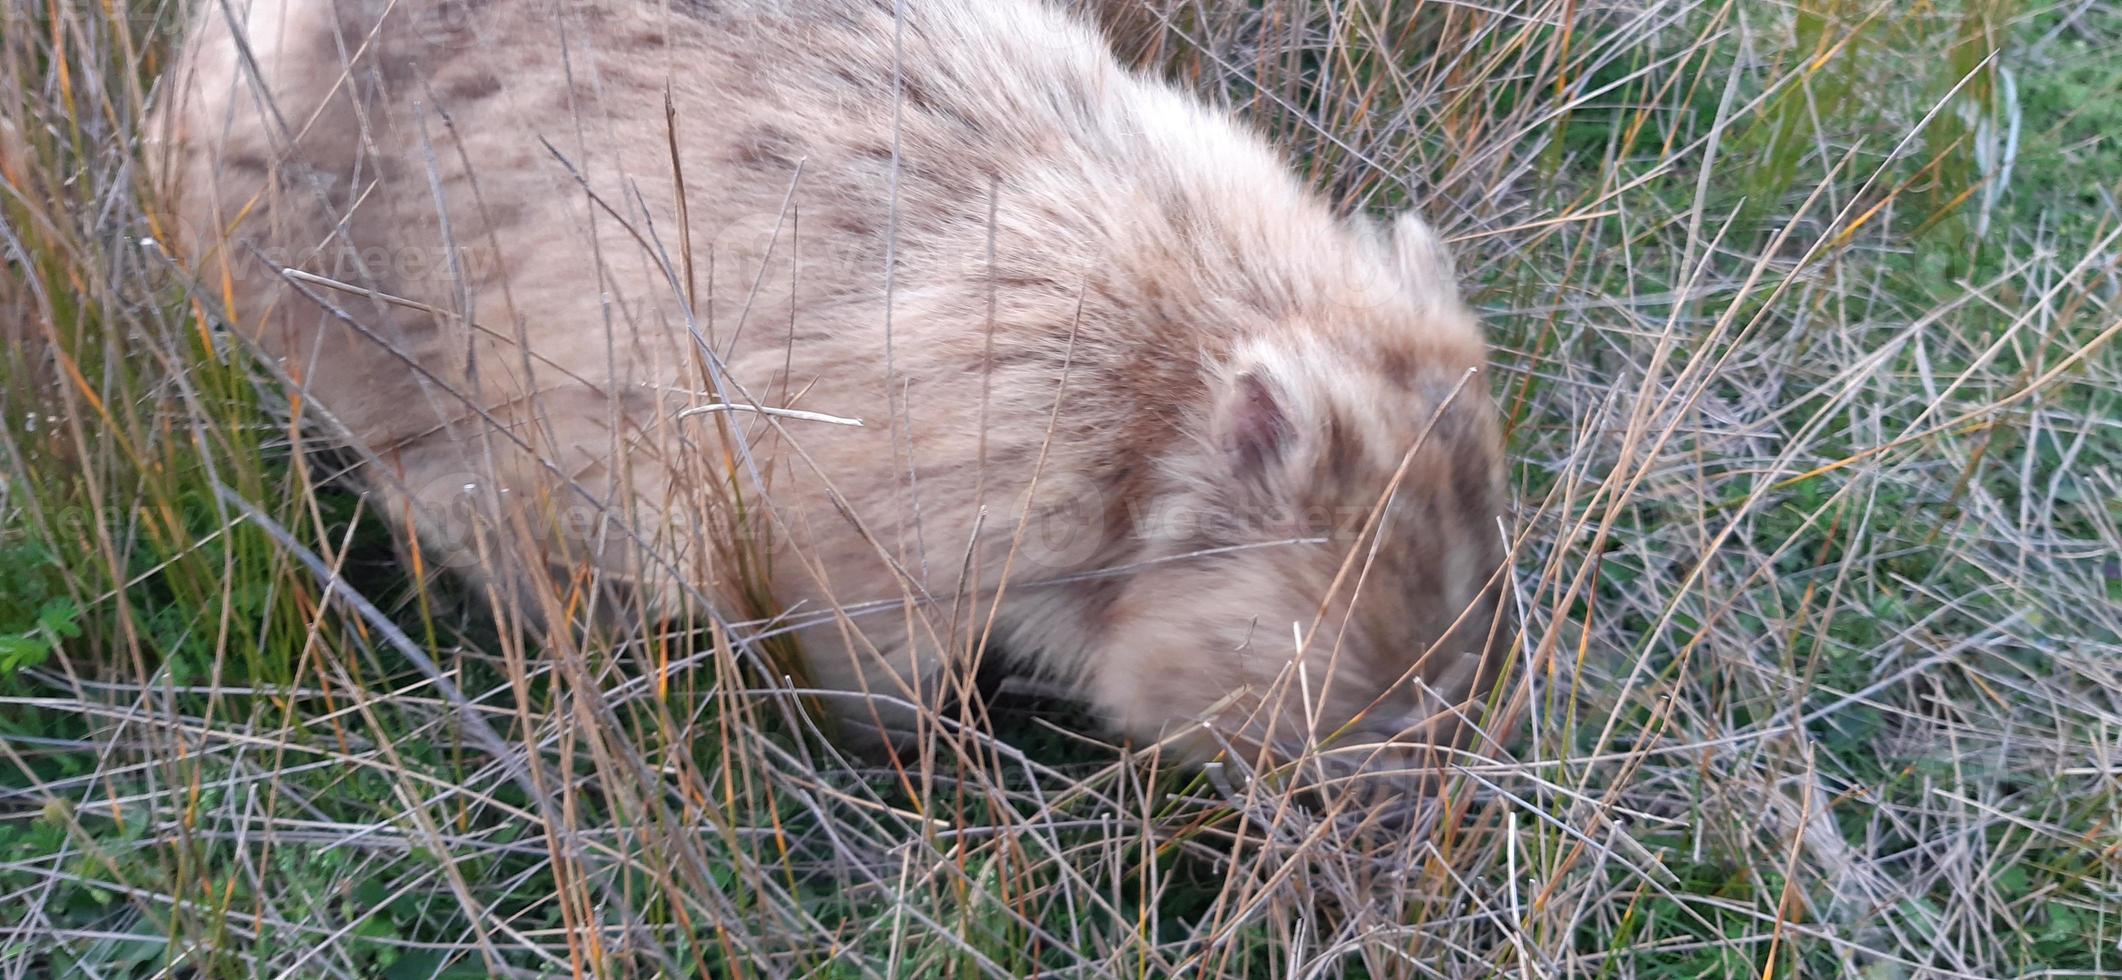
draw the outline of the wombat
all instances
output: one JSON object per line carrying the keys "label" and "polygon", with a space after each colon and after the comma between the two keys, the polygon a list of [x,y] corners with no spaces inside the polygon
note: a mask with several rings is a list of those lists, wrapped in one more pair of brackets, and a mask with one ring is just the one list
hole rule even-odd
{"label": "wombat", "polygon": [[702,608],[780,610],[808,676],[855,729],[903,731],[990,642],[1019,668],[1070,686],[1119,734],[1203,759],[1224,748],[1292,753],[1314,738],[1434,745],[1471,719],[1505,647],[1502,449],[1478,325],[1458,296],[1446,251],[1422,220],[1338,216],[1230,114],[1120,65],[1093,28],[1036,0],[241,0],[203,5],[157,98],[178,251],[196,269],[204,302],[278,363],[292,385],[291,412],[328,421],[369,455],[363,481],[434,559],[494,585],[594,583],[652,618]]}

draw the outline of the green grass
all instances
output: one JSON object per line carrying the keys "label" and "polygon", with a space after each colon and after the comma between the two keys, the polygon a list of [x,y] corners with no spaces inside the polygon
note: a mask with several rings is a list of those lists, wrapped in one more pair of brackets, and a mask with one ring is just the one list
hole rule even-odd
{"label": "green grass", "polygon": [[1516,466],[1515,593],[1526,620],[1510,724],[1463,765],[1443,800],[1384,830],[1351,805],[1161,766],[1066,733],[1082,719],[1041,698],[897,771],[842,757],[748,663],[740,630],[543,631],[401,548],[241,352],[215,335],[213,290],[192,290],[161,256],[136,134],[174,11],[13,4],[0,15],[0,337],[0,976],[803,975],[836,976],[2088,976],[2122,972],[2122,422],[2122,8],[2109,0],[1582,3],[1178,2],[1135,4],[1130,51],[1253,119],[1346,208],[1384,210],[1415,201],[1460,242],[1460,268],[1491,329]]}

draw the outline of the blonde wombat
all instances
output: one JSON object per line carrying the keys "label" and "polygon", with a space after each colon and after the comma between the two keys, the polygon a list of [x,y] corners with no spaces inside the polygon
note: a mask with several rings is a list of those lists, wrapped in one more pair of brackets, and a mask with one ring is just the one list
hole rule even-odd
{"label": "blonde wombat", "polygon": [[[1269,148],[1223,113],[1119,65],[1093,29],[1035,0],[239,0],[205,4],[158,98],[180,246],[210,298],[299,385],[301,411],[326,414],[372,456],[364,483],[436,553],[485,582],[598,579],[657,617],[757,594],[758,561],[736,566],[726,516],[741,495],[751,556],[772,552],[771,599],[797,623],[805,671],[822,687],[884,696],[833,699],[847,719],[901,727],[986,636],[1018,664],[1077,688],[1119,733],[1205,755],[1221,744],[1282,748],[1344,728],[1422,745],[1454,731],[1503,650],[1500,427],[1481,375],[1485,347],[1436,238],[1413,216],[1382,224],[1334,215]],[[723,398],[743,408],[680,415]]]}

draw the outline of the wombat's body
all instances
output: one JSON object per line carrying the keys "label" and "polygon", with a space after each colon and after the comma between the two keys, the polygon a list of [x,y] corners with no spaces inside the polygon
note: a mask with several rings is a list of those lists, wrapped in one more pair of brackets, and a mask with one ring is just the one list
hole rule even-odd
{"label": "wombat's body", "polygon": [[[308,396],[374,456],[366,482],[436,550],[475,556],[467,570],[495,581],[590,570],[663,615],[698,597],[731,604],[757,576],[732,564],[728,528],[706,526],[740,493],[773,560],[770,594],[793,618],[814,681],[919,701],[985,631],[1018,661],[1076,684],[1121,732],[1150,739],[1205,717],[1245,742],[1330,732],[1352,719],[1374,735],[1417,730],[1470,691],[1491,648],[1501,505],[1498,429],[1478,368],[1485,347],[1426,228],[1337,219],[1257,138],[1175,90],[1122,69],[1090,30],[1031,0],[902,0],[799,0],[638,4],[585,0],[255,0],[205,8],[163,95],[186,258]],[[861,427],[742,410],[678,418],[721,384],[733,402],[864,419]],[[461,519],[467,512],[537,548],[508,550]],[[1375,534],[1357,537],[1390,488]],[[717,382],[702,343],[728,368]]]}

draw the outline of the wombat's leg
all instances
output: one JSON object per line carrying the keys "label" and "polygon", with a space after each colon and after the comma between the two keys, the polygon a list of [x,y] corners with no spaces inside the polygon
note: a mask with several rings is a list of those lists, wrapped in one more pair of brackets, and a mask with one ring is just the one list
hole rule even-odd
{"label": "wombat's leg", "polygon": [[1087,691],[1095,706],[1117,730],[1134,740],[1137,750],[1162,742],[1166,753],[1197,760],[1208,758],[1227,748],[1247,753],[1258,744],[1244,722],[1259,709],[1266,685],[1234,684],[1228,666],[1190,662],[1173,652],[1184,647],[1132,642],[1107,647],[1097,655],[1097,662],[1088,675]]}
{"label": "wombat's leg", "polygon": [[923,632],[925,624],[886,614],[866,621],[852,618],[811,627],[798,635],[804,665],[815,688],[833,693],[820,696],[838,724],[840,741],[861,750],[874,752],[888,747],[905,750],[937,727],[939,715],[951,692],[938,642]]}

